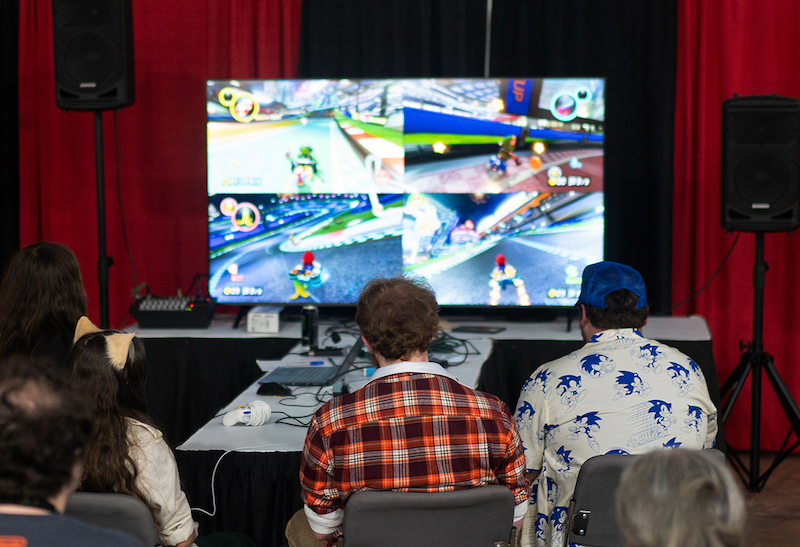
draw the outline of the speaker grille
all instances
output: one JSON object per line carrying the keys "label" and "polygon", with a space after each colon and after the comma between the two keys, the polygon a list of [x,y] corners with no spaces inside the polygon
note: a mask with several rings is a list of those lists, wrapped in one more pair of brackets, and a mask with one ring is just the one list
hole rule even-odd
{"label": "speaker grille", "polygon": [[797,166],[800,153],[800,103],[797,99],[773,96],[753,96],[729,99],[723,103],[722,146],[721,215],[722,226],[729,230],[756,231],[790,231],[800,226],[800,171]]}
{"label": "speaker grille", "polygon": [[56,97],[56,106],[68,110],[100,110],[118,108],[132,105],[135,101],[132,13],[131,0],[52,0]]}
{"label": "speaker grille", "polygon": [[773,151],[767,150],[758,150],[743,157],[736,165],[733,176],[733,187],[736,197],[741,201],[741,205],[753,208],[753,204],[773,204],[784,200],[790,191],[790,184],[791,172],[784,159]]}
{"label": "speaker grille", "polygon": [[80,89],[103,89],[114,75],[117,63],[114,48],[106,37],[98,33],[86,32],[72,37],[64,48],[65,69],[67,74],[76,84]]}

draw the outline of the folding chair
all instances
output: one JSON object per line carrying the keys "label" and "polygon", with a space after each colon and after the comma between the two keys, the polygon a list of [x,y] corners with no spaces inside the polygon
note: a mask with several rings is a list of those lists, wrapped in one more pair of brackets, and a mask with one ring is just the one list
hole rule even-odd
{"label": "folding chair", "polygon": [[140,540],[144,547],[154,547],[160,543],[152,516],[146,505],[139,499],[129,495],[110,493],[75,492],[66,506],[65,515],[92,525],[120,530],[129,534]]}
{"label": "folding chair", "polygon": [[419,545],[435,545],[439,547],[507,547],[516,545],[516,531],[513,526],[514,502],[513,493],[508,488],[498,485],[489,485],[480,487],[454,491],[430,493],[383,491],[361,491],[350,497],[344,511],[343,533],[339,540],[338,547],[405,547]]}

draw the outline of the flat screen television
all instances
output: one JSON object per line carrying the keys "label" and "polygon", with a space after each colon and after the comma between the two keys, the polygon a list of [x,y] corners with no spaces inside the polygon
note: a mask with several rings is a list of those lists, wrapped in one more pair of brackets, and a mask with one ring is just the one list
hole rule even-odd
{"label": "flat screen television", "polygon": [[368,279],[409,274],[428,280],[442,306],[572,306],[578,295],[584,266],[604,258],[604,215],[603,182],[605,81],[601,78],[437,79],[207,81],[207,159],[209,294],[221,303],[237,305],[352,305]]}

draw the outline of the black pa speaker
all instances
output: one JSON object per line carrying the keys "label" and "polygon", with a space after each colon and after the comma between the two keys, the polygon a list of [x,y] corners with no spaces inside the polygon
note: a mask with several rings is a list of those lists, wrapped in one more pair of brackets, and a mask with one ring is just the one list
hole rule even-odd
{"label": "black pa speaker", "polygon": [[722,132],[721,224],[730,231],[769,232],[794,230],[800,226],[800,171],[798,167],[800,152],[800,100],[772,95],[735,97],[723,101]]}
{"label": "black pa speaker", "polygon": [[56,105],[65,110],[103,110],[116,109],[132,105],[135,101],[133,37],[131,0],[52,0],[56,97]]}

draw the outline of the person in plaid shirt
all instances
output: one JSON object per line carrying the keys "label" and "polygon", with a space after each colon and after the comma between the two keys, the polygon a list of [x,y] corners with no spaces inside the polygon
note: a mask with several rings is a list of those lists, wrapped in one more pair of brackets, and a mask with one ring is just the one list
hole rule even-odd
{"label": "person in plaid shirt", "polygon": [[[355,392],[327,401],[315,414],[309,426],[301,459],[300,476],[305,517],[316,541],[330,541],[339,534],[347,500],[353,494],[364,489],[437,492],[497,484],[506,485],[515,495],[514,525],[520,528],[526,511],[529,485],[524,476],[525,466],[523,451],[510,409],[496,397],[466,387],[440,365],[428,361],[427,351],[438,330],[438,305],[432,291],[424,284],[402,278],[372,280],[364,288],[357,302],[356,322],[377,370],[368,384]],[[292,521],[286,530],[290,546],[316,544],[291,532]],[[293,522],[304,516],[298,513]]]}

